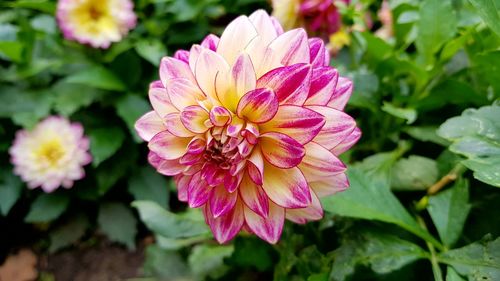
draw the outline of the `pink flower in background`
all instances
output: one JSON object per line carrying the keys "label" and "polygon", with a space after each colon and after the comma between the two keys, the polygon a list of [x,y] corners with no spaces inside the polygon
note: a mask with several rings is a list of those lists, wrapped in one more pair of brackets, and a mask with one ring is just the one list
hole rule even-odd
{"label": "pink flower in background", "polygon": [[60,186],[67,188],[72,187],[74,181],[81,179],[86,175],[82,167],[83,166],[90,163],[92,158],[88,152],[89,146],[89,141],[83,134],[83,127],[78,123],[70,123],[68,120],[61,117],[52,116],[47,118],[39,123],[33,130],[21,130],[16,133],[16,137],[9,151],[11,157],[11,161],[14,166],[14,173],[20,176],[28,185],[30,189],[40,187],[46,192],[52,192]]}
{"label": "pink flower in background", "polygon": [[129,0],[59,0],[57,6],[57,18],[59,26],[62,31],[65,38],[69,40],[75,40],[83,44],[88,44],[95,48],[108,48],[112,42],[118,42],[127,34],[129,30],[135,27],[136,23],[136,16],[133,11],[133,2]]}
{"label": "pink flower in background", "polygon": [[[304,27],[311,33],[326,39],[340,30],[342,26],[341,16],[333,0],[272,0],[273,9],[273,13],[283,25],[285,29],[290,29],[296,27]],[[351,0],[341,0],[344,4],[349,4]]]}
{"label": "pink flower in background", "polygon": [[352,81],[338,75],[337,70],[328,66],[330,58],[322,40],[318,38],[309,39],[304,29],[295,29],[285,33],[275,18],[260,10],[248,17],[240,16],[228,25],[220,38],[214,35],[207,36],[200,45],[193,45],[189,51],[181,50],[161,61],[159,73],[161,79],[150,84],[149,95],[153,110],[147,113],[136,122],[136,130],[141,137],[148,142],[150,163],[163,175],[174,176],[178,189],[178,198],[194,208],[202,208],[206,219],[217,241],[223,243],[231,239],[242,229],[248,230],[270,243],[276,243],[280,238],[285,218],[297,223],[322,219],[323,211],[319,198],[346,189],[348,185],[344,164],[336,157],[356,143],[361,134],[353,118],[342,111],[352,92]]}

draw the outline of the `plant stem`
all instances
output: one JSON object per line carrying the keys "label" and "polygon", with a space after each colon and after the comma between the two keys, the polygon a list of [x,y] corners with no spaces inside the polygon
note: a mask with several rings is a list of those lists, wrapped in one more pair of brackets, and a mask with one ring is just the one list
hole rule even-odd
{"label": "plant stem", "polygon": [[433,195],[440,191],[440,190],[448,184],[456,180],[466,169],[462,164],[458,163],[451,171],[434,184],[427,190],[427,194],[429,195]]}
{"label": "plant stem", "polygon": [[[443,275],[440,267],[439,264],[437,256],[436,251],[433,244],[427,241],[426,240],[426,244],[431,254],[430,259],[430,260],[435,281],[443,281]],[[417,216],[417,220],[420,225],[426,230],[427,230],[427,228],[424,220],[419,216]]]}

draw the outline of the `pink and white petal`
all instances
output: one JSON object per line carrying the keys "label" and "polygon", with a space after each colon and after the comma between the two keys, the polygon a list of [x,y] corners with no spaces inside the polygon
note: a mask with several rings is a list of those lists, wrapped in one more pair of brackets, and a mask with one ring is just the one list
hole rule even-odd
{"label": "pink and white petal", "polygon": [[285,208],[300,208],[307,207],[311,202],[311,196],[307,181],[301,171],[296,167],[288,169],[281,169],[269,164],[265,163],[263,185],[262,187],[270,199],[275,203]]}
{"label": "pink and white petal", "polygon": [[148,144],[148,148],[155,153],[160,157],[167,160],[171,160],[176,159],[180,157],[186,153],[187,147],[191,139],[178,137],[167,131],[164,131],[159,133],[152,138]]}
{"label": "pink and white petal", "polygon": [[277,37],[274,41],[269,44],[269,48],[274,51],[276,51],[276,53],[279,57],[280,64],[287,66],[299,63],[303,63],[310,64],[310,54],[308,38],[307,34],[304,29],[300,28],[288,31]]}
{"label": "pink and white petal", "polygon": [[360,129],[359,128],[355,128],[351,134],[347,137],[339,144],[332,149],[330,150],[333,154],[338,155],[339,155],[346,151],[354,145],[360,139],[362,134]]}
{"label": "pink and white petal", "polygon": [[237,192],[229,193],[223,185],[218,186],[213,188],[210,197],[209,202],[213,217],[216,218],[226,214],[233,209],[236,203],[238,197]]}
{"label": "pink and white petal", "polygon": [[277,53],[279,51],[275,51],[268,48],[268,44],[262,36],[258,35],[248,44],[245,50],[249,55],[252,61],[253,65],[256,75],[257,79],[262,76],[269,71],[278,67],[282,67],[283,66],[280,61],[280,57]]}
{"label": "pink and white petal", "polygon": [[346,167],[343,162],[328,150],[320,145],[314,142],[310,142],[304,146],[306,150],[305,155],[302,161],[298,166],[304,175],[308,182],[322,179],[345,171]]}
{"label": "pink and white petal", "polygon": [[262,134],[259,138],[259,142],[261,149],[263,157],[271,164],[279,168],[288,169],[297,166],[302,160],[305,154],[305,150],[303,145],[302,145],[294,139],[284,134],[276,132],[267,132],[269,133]]}
{"label": "pink and white petal", "polygon": [[338,192],[346,190],[349,186],[349,182],[347,177],[345,173],[340,173],[318,181],[309,182],[310,187],[316,194],[320,198],[334,194]]}
{"label": "pink and white petal", "polygon": [[250,20],[255,27],[255,28],[264,41],[268,44],[276,38],[279,34],[277,30],[273,28],[269,28],[273,26],[273,21],[272,21],[270,16],[263,10],[258,10],[254,12],[249,16]]}
{"label": "pink and white petal", "polygon": [[222,127],[226,125],[227,124],[231,123],[232,119],[232,115],[230,111],[224,107],[220,106],[214,106],[211,110],[209,114],[209,116],[211,123],[215,126]]}
{"label": "pink and white petal", "polygon": [[239,199],[233,208],[227,213],[215,219],[211,210],[209,204],[206,204],[204,210],[205,217],[216,240],[220,243],[226,243],[237,235],[241,229],[244,223],[244,217],[243,204]]}
{"label": "pink and white petal", "polygon": [[266,123],[260,124],[260,129],[261,133],[270,132],[277,132],[285,134],[293,138],[302,144],[307,143],[316,137],[317,135],[322,129],[325,124],[325,117],[321,114],[310,109],[303,107],[291,105],[281,105],[279,108],[275,116],[271,120]]}
{"label": "pink and white petal", "polygon": [[189,64],[189,55],[190,55],[189,51],[185,50],[177,50],[174,54],[174,58],[184,62],[188,64]]}
{"label": "pink and white petal", "polygon": [[185,165],[180,164],[178,159],[169,160],[163,159],[153,152],[149,152],[148,156],[148,160],[151,165],[156,168],[157,171],[161,174],[168,176],[173,176],[177,175],[181,173],[186,169]]}
{"label": "pink and white petal", "polygon": [[192,176],[190,181],[188,185],[188,203],[191,208],[196,208],[201,206],[205,204],[208,200],[212,191],[212,187],[208,186],[206,182],[202,179],[201,173],[197,173]]}
{"label": "pink and white petal", "polygon": [[244,208],[245,220],[247,226],[259,237],[269,243],[274,244],[278,242],[281,236],[282,231],[284,223],[285,211],[283,207],[277,205],[271,201],[269,201],[269,214],[266,219],[259,215],[254,212],[249,208],[245,206]]}
{"label": "pink and white petal", "polygon": [[305,104],[308,105],[326,105],[331,99],[336,87],[338,79],[338,70],[328,67],[314,68],[313,71],[311,85],[308,98]]}
{"label": "pink and white petal", "polygon": [[229,65],[233,65],[241,51],[243,51],[250,41],[256,36],[257,36],[257,32],[254,26],[249,19],[245,16],[240,16],[231,22],[225,29],[220,38],[219,43],[217,49],[217,53],[221,55],[226,60]]}
{"label": "pink and white petal", "polygon": [[166,88],[167,88],[168,95],[172,105],[174,105],[180,112],[186,107],[193,105],[198,105],[198,101],[205,99],[205,95],[201,91],[196,84],[191,81],[187,79],[181,78],[175,78],[170,81]]}
{"label": "pink and white petal", "polygon": [[195,74],[196,61],[197,63],[198,58],[201,53],[205,48],[200,45],[196,44],[193,44],[189,52],[189,66],[193,74],[194,72]]}
{"label": "pink and white petal", "polygon": [[243,175],[242,173],[238,173],[235,175],[234,176],[230,173],[226,173],[224,179],[224,186],[228,192],[232,193],[236,193],[234,191],[237,189],[241,182]]}
{"label": "pink and white petal", "polygon": [[138,135],[144,140],[148,142],[157,134],[162,131],[167,130],[161,118],[157,115],[155,111],[150,111],[137,120],[135,124],[135,129]]}
{"label": "pink and white petal", "polygon": [[164,122],[168,131],[174,135],[180,137],[191,137],[195,135],[194,133],[186,129],[182,122],[181,121],[179,112],[175,112],[169,114],[164,117]]}
{"label": "pink and white petal", "polygon": [[172,105],[167,91],[163,86],[159,87],[152,87],[152,85],[149,89],[149,94],[148,92],[150,102],[154,110],[158,115],[159,117],[163,117],[170,113],[174,112],[178,112],[177,108]]}
{"label": "pink and white petal", "polygon": [[288,66],[276,68],[268,72],[258,79],[257,84],[257,88],[270,88],[274,90],[280,104],[284,104],[303,105],[307,98],[310,89],[311,75],[312,71],[310,65],[306,64],[296,64]]}
{"label": "pink and white petal", "polygon": [[304,224],[309,221],[313,221],[320,220],[323,216],[323,209],[319,199],[314,192],[311,192],[312,202],[309,206],[305,208],[291,209],[286,209],[285,217],[292,222],[300,224]]}
{"label": "pink and white petal", "polygon": [[248,171],[249,175],[253,182],[257,184],[257,185],[261,185],[263,184],[264,168],[264,161],[260,147],[261,146],[257,146],[253,149],[252,153],[248,159]]}
{"label": "pink and white petal", "polygon": [[330,56],[328,51],[325,47],[324,41],[320,38],[310,38],[309,40],[310,56],[310,62],[313,66],[314,67],[319,67],[328,66],[330,62]]}
{"label": "pink and white petal", "polygon": [[203,49],[199,55],[196,62],[195,71],[195,75],[197,83],[200,88],[212,102],[219,103],[216,91],[216,78],[219,73],[225,73],[229,72],[230,67],[223,57],[216,53],[208,49]]}
{"label": "pink and white petal", "polygon": [[274,28],[278,36],[284,33],[284,32],[283,28],[279,22],[275,17],[271,17],[271,21]]}
{"label": "pink and white petal", "polygon": [[187,202],[188,200],[188,186],[192,176],[191,176],[182,175],[174,177],[174,178],[177,188],[177,192],[178,200],[182,202]]}
{"label": "pink and white petal", "polygon": [[168,86],[170,80],[176,78],[181,78],[188,79],[195,82],[193,74],[188,65],[183,61],[170,57],[163,57],[160,63],[159,75],[164,87]]}
{"label": "pink and white petal", "polygon": [[209,49],[213,51],[216,51],[218,43],[219,43],[219,37],[213,34],[210,34],[206,36],[201,43],[201,46],[205,48]]}
{"label": "pink and white petal", "polygon": [[269,200],[267,196],[262,187],[254,183],[254,181],[250,178],[248,174],[245,174],[240,184],[239,189],[239,193],[241,198],[247,207],[249,208],[260,216],[266,218],[269,214]]}
{"label": "pink and white petal", "polygon": [[275,115],[278,110],[279,105],[277,97],[275,93],[271,89],[265,88],[261,88],[250,91],[243,96],[239,102],[237,108],[237,113],[238,117],[243,118],[251,122],[256,123],[263,123],[268,121],[272,119]]}
{"label": "pink and white petal", "polygon": [[185,128],[194,133],[202,133],[206,132],[209,128],[207,125],[207,121],[209,120],[209,113],[202,107],[198,105],[194,105],[186,107],[181,113],[180,116],[181,121]]}
{"label": "pink and white petal", "polygon": [[319,113],[325,117],[326,122],[322,129],[316,136],[313,141],[321,145],[329,150],[332,149],[339,144],[351,134],[356,127],[356,122],[352,117],[345,113],[341,111],[325,106],[307,106],[307,108],[311,109]]}
{"label": "pink and white petal", "polygon": [[347,78],[343,77],[339,77],[337,85],[335,90],[329,102],[328,103],[328,107],[331,107],[342,111],[345,107],[351,95],[353,90],[353,86],[352,81]]}

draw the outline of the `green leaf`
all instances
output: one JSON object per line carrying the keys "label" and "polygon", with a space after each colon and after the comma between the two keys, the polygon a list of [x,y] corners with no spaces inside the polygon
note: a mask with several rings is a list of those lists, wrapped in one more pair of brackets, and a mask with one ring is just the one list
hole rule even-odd
{"label": "green leaf", "polygon": [[381,221],[395,224],[427,241],[441,248],[441,246],[428,232],[421,228],[408,212],[391,192],[388,187],[378,182],[373,180],[357,168],[350,168],[347,173],[350,183],[350,188],[341,193],[321,199],[323,207],[326,211],[343,216],[364,219]]}
{"label": "green leaf", "polygon": [[167,182],[165,178],[150,167],[143,167],[133,174],[129,180],[128,187],[128,191],[133,195],[135,200],[146,200],[156,202],[160,207],[168,209],[169,193]]}
{"label": "green leaf", "polygon": [[361,163],[357,163],[356,167],[363,171],[366,175],[374,180],[379,182],[385,186],[389,186],[391,183],[392,169],[397,160],[409,149],[409,145],[405,142],[401,142],[398,147],[398,148],[391,152],[384,152],[375,154],[368,157],[364,159]]}
{"label": "green leaf", "polygon": [[230,257],[234,250],[234,245],[210,245],[202,244],[196,246],[192,249],[190,254],[188,258],[188,264],[191,271],[194,275],[200,279],[204,279],[207,275],[215,279],[219,278],[229,270],[229,267],[224,264],[224,258]]}
{"label": "green leaf", "polygon": [[103,95],[103,92],[91,87],[85,85],[65,83],[59,83],[52,87],[55,96],[54,107],[57,112],[65,116],[69,116],[81,108],[90,105],[94,100]]}
{"label": "green leaf", "polygon": [[117,102],[116,106],[117,114],[124,120],[128,127],[133,137],[136,142],[141,142],[142,140],[135,131],[134,127],[135,123],[142,115],[151,110],[149,103],[145,101],[145,99],[137,95],[128,94]]}
{"label": "green leaf", "polygon": [[50,239],[50,243],[49,252],[53,253],[72,244],[78,240],[83,237],[89,225],[88,218],[84,215],[80,213],[79,215],[73,216],[67,223],[60,226],[53,230],[49,233]]}
{"label": "green leaf", "polygon": [[453,187],[429,198],[429,204],[427,208],[441,239],[446,246],[451,246],[457,242],[461,235],[465,222],[470,210],[471,206],[468,202],[469,198],[468,183],[465,179],[460,179],[455,183]]}
{"label": "green leaf", "polygon": [[70,200],[67,194],[54,193],[52,194],[40,194],[31,205],[29,213],[25,216],[25,221],[29,223],[43,223],[52,221],[58,218],[67,208],[69,204]]}
{"label": "green leaf", "polygon": [[136,149],[132,149],[125,147],[122,150],[112,156],[109,160],[104,162],[99,165],[96,172],[96,176],[98,185],[98,193],[103,196],[106,193],[121,179],[133,168],[136,162],[135,162],[138,156],[138,152]]}
{"label": "green leaf", "polygon": [[493,0],[469,0],[472,5],[476,8],[484,22],[500,37],[500,16],[499,11],[500,7],[497,6]]}
{"label": "green leaf", "polygon": [[412,124],[417,118],[417,112],[415,109],[409,108],[400,108],[395,106],[390,103],[384,102],[383,107],[382,105],[382,110],[396,117],[400,118],[405,119],[407,124]]}
{"label": "green leaf", "polygon": [[172,213],[164,209],[154,202],[148,201],[134,201],[131,205],[137,209],[141,219],[146,225],[150,229],[154,232],[168,238],[187,238],[207,233],[208,229],[204,221],[195,220],[185,215]]}
{"label": "green leaf", "polygon": [[167,55],[167,51],[164,45],[161,41],[153,39],[140,39],[135,45],[135,49],[139,55],[148,61],[155,66],[159,66],[161,58]]}
{"label": "green leaf", "polygon": [[461,116],[451,118],[441,125],[438,131],[440,136],[453,142],[449,149],[455,153],[466,156],[468,160],[462,162],[465,166],[474,171],[474,177],[493,186],[500,187],[500,147],[500,126],[498,122],[498,116],[500,116],[500,106],[496,105],[482,107],[478,109],[468,109],[463,112]]}
{"label": "green leaf", "polygon": [[17,202],[21,195],[23,187],[23,185],[19,178],[13,174],[11,170],[3,168],[0,171],[0,215],[6,216],[15,203]]}
{"label": "green leaf", "polygon": [[479,241],[461,248],[447,251],[438,256],[438,260],[443,263],[450,265],[462,276],[467,276],[469,280],[478,280],[491,281],[500,280],[500,237],[494,240],[490,237],[486,237]]}
{"label": "green leaf", "polygon": [[50,113],[50,109],[53,102],[53,96],[45,90],[36,91],[15,87],[0,87],[0,99],[3,103],[0,103],[0,117],[11,118],[17,124],[28,128],[33,126],[42,118],[46,116]]}
{"label": "green leaf", "polygon": [[125,84],[112,72],[105,68],[101,66],[90,66],[74,74],[70,75],[63,80],[64,82],[69,83],[81,84],[104,90],[109,90],[122,91],[126,89]]}
{"label": "green leaf", "polygon": [[135,250],[135,237],[137,233],[137,221],[130,208],[121,203],[102,203],[99,209],[98,223],[101,230],[107,235],[110,240],[124,244],[131,250]]}
{"label": "green leaf", "polygon": [[90,151],[92,155],[93,159],[92,165],[95,167],[99,166],[99,164],[110,157],[117,152],[122,145],[125,138],[124,132],[118,127],[108,127],[106,128],[102,128],[92,129],[88,130],[88,134],[90,138]]}
{"label": "green leaf", "polygon": [[55,14],[56,4],[48,0],[18,0],[16,1],[8,4],[12,7],[25,8],[27,8],[36,10],[49,14]]}
{"label": "green leaf", "polygon": [[436,161],[425,157],[414,155],[410,155],[408,158],[399,160],[393,167],[392,174],[391,187],[395,190],[425,190],[438,180],[438,169]]}
{"label": "green leaf", "polygon": [[189,269],[179,254],[179,253],[162,249],[155,245],[151,245],[146,248],[145,253],[145,261],[143,266],[143,270],[146,276],[150,276],[155,277],[160,279],[158,280],[190,280],[190,274]]}
{"label": "green leaf", "polygon": [[438,135],[436,131],[437,131],[438,127],[432,126],[413,126],[405,129],[404,131],[412,137],[420,141],[426,142],[430,142],[438,144],[443,146],[447,146],[451,143]]}
{"label": "green leaf", "polygon": [[420,10],[420,18],[417,24],[418,28],[418,35],[416,39],[416,46],[420,54],[422,54],[426,64],[432,64],[432,56],[439,51],[443,44],[455,36],[457,20],[450,0],[434,1],[436,0],[424,0],[421,5]]}
{"label": "green leaf", "polygon": [[196,236],[188,238],[169,238],[156,234],[155,237],[156,244],[161,248],[167,250],[178,250],[185,247],[202,242],[203,241],[209,239],[211,239],[211,234],[207,233],[205,234]]}
{"label": "green leaf", "polygon": [[250,267],[255,267],[258,271],[263,272],[272,268],[274,264],[273,265],[272,252],[272,248],[267,244],[261,240],[253,237],[247,237],[245,238],[237,237],[234,243],[235,249],[229,261],[236,266],[245,268]]}
{"label": "green leaf", "polygon": [[24,46],[24,44],[20,42],[10,41],[0,41],[0,58],[6,58],[12,61],[16,62],[20,62],[22,61],[22,57]]}
{"label": "green leaf", "polygon": [[419,259],[426,258],[429,254],[418,246],[410,242],[393,235],[376,232],[363,231],[361,235],[352,233],[348,239],[342,243],[338,249],[333,252],[334,260],[329,279],[341,281],[346,280],[354,271],[356,265],[361,264],[371,267],[373,271],[379,274],[387,274]]}
{"label": "green leaf", "polygon": [[447,269],[446,277],[446,281],[467,281],[459,275],[451,266],[448,266]]}

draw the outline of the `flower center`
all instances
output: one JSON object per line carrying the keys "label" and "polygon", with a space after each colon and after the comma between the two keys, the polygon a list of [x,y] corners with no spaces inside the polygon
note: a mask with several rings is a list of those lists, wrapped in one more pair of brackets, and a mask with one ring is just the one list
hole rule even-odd
{"label": "flower center", "polygon": [[47,163],[51,166],[55,166],[64,155],[65,154],[65,150],[60,141],[55,139],[53,139],[41,144],[41,145],[35,154],[38,159]]}
{"label": "flower center", "polygon": [[90,18],[94,20],[98,20],[103,14],[103,12],[99,10],[100,9],[93,5],[91,5],[88,12],[90,16]]}

